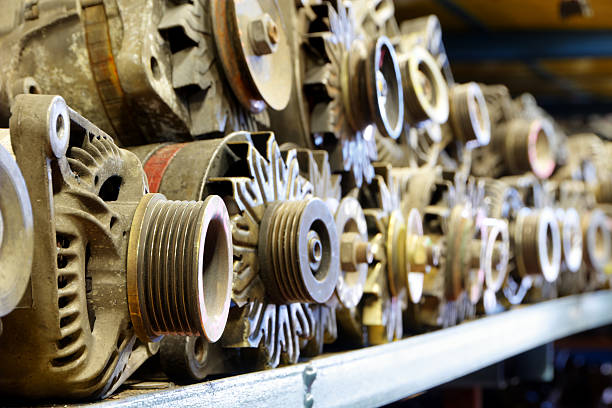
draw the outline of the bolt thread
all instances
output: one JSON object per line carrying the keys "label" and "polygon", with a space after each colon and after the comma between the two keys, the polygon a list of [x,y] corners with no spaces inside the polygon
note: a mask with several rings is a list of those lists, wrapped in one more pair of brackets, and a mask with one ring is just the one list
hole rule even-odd
{"label": "bolt thread", "polygon": [[268,246],[268,251],[272,264],[271,266],[275,277],[280,297],[287,302],[310,302],[314,301],[303,282],[300,266],[299,230],[300,220],[308,202],[304,201],[290,201],[282,203],[274,212],[270,224]]}

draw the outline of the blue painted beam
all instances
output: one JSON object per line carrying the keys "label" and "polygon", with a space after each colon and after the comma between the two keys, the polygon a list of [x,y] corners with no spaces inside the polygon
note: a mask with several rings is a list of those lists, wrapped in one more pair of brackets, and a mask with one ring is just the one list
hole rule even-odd
{"label": "blue painted beam", "polygon": [[514,60],[525,61],[540,59],[557,58],[604,57],[612,57],[612,30],[572,31],[529,31],[479,32],[461,33],[444,31],[444,41],[450,61]]}
{"label": "blue painted beam", "polygon": [[453,14],[460,19],[469,26],[473,28],[478,30],[485,31],[486,27],[481,21],[459,5],[452,0],[436,0],[437,3]]}

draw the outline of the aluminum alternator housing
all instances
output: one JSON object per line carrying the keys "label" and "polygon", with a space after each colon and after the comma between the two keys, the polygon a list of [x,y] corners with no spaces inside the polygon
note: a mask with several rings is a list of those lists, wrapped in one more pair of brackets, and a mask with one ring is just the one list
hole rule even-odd
{"label": "aluminum alternator housing", "polygon": [[162,194],[149,194],[145,174],[136,155],[117,147],[110,137],[67,106],[61,96],[19,95],[14,103],[10,137],[17,161],[22,169],[33,204],[35,240],[29,303],[5,317],[6,333],[0,337],[0,393],[31,398],[93,398],[106,396],[114,390],[157,349],[156,341],[165,334],[201,335],[214,342],[221,336],[228,316],[232,281],[231,268],[232,249],[227,210],[219,197],[212,197],[205,202],[168,201]]}

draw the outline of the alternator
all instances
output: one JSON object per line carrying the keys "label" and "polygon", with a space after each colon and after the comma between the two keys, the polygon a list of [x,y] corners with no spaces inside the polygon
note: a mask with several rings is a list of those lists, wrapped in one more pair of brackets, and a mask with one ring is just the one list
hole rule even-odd
{"label": "alternator", "polygon": [[171,198],[198,199],[212,193],[221,195],[227,203],[231,217],[234,248],[234,282],[232,298],[237,307],[232,308],[227,330],[222,339],[223,347],[260,348],[262,352],[258,357],[258,364],[273,368],[281,362],[297,362],[300,352],[300,339],[308,339],[314,335],[316,321],[308,304],[313,303],[325,303],[333,294],[339,271],[339,241],[332,212],[322,199],[313,197],[313,185],[301,175],[295,149],[283,157],[272,133],[250,133],[242,132],[220,139],[182,144],[150,145],[132,149],[142,159],[153,191],[159,191]]}
{"label": "alternator", "polygon": [[33,205],[35,241],[31,285],[31,304],[6,316],[6,332],[0,339],[0,388],[2,393],[33,397],[89,398],[108,395],[158,348],[154,342],[166,334],[202,336],[213,342],[220,338],[228,316],[232,281],[231,267],[232,249],[228,212],[220,197],[210,196],[205,202],[169,201],[161,194],[147,194],[146,177],[136,156],[117,147],[111,138],[67,106],[61,97],[22,95],[15,100],[11,122],[11,141],[17,161],[22,169]]}
{"label": "alternator", "polygon": [[169,140],[188,140],[200,135],[221,134],[243,129],[252,130],[269,122],[265,108],[282,109],[288,104],[292,81],[291,58],[284,22],[277,3],[272,0],[231,1],[219,0],[191,0],[183,1],[161,0],[73,1],[51,0],[38,7],[36,14],[24,20],[14,20],[0,38],[2,60],[11,62],[2,66],[0,88],[0,117],[7,117],[15,95],[21,93],[60,93],[87,117],[126,146]]}
{"label": "alternator", "polygon": [[271,113],[272,124],[280,141],[297,143],[304,147],[326,149],[329,153],[333,172],[349,172],[343,179],[344,184],[361,186],[363,180],[370,182],[375,174],[371,162],[377,158],[374,137],[375,129],[387,137],[398,138],[403,125],[403,95],[400,70],[394,48],[387,37],[382,36],[374,39],[362,38],[356,31],[355,20],[350,7],[346,7],[346,1],[305,1],[298,7],[292,2],[282,2],[284,13],[292,18],[288,21],[293,25],[291,41],[294,55],[295,82],[291,99],[285,111]]}

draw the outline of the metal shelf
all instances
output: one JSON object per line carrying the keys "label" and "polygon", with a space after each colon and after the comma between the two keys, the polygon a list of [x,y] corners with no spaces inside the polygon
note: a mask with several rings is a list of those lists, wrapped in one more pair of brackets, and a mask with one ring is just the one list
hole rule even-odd
{"label": "metal shelf", "polygon": [[447,382],[527,350],[569,335],[612,323],[612,291],[601,291],[587,294],[576,295],[518,308],[501,314],[483,318],[454,327],[408,338],[394,343],[324,356],[294,366],[230,377],[219,380],[165,390],[154,390],[137,395],[123,396],[97,404],[117,407],[130,405],[164,407],[189,406],[234,407],[309,406],[309,402],[314,401],[315,406],[377,406],[392,402]]}

